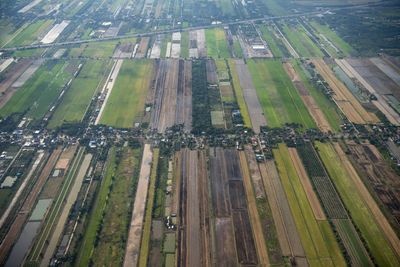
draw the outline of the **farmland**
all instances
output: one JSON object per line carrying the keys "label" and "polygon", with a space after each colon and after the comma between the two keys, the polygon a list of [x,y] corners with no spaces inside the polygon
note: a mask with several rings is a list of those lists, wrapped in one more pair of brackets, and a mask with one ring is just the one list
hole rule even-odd
{"label": "farmland", "polygon": [[299,229],[300,236],[304,247],[307,258],[310,261],[323,262],[326,264],[333,264],[334,261],[337,265],[341,261],[344,266],[344,261],[342,257],[333,259],[327,247],[335,246],[335,242],[332,244],[327,244],[322,234],[318,224],[314,216],[310,204],[307,199],[306,194],[301,183],[287,149],[284,145],[280,144],[279,146],[279,150],[274,150],[274,154],[277,165],[290,206],[293,213],[297,228]]}
{"label": "farmland", "polygon": [[49,128],[53,128],[60,125],[64,122],[80,122],[83,118],[88,108],[91,99],[97,92],[104,82],[105,78],[111,67],[110,63],[106,64],[101,61],[88,61],[83,67],[78,76],[73,81],[70,87],[65,94],[62,101],[57,108],[49,123]]}
{"label": "farmland", "polygon": [[136,116],[140,116],[144,109],[145,101],[152,69],[152,62],[144,60],[138,61],[125,61],[122,66],[111,94],[108,100],[103,114],[100,121],[101,124],[123,128],[128,128],[132,127]]}
{"label": "farmland", "polygon": [[390,265],[397,264],[398,262],[396,256],[383,234],[379,229],[379,227],[366,206],[366,205],[359,194],[355,184],[351,180],[340,160],[330,144],[317,143],[317,146],[322,159],[327,169],[345,204],[358,228],[359,228],[366,243],[377,264]]}
{"label": "farmland", "polygon": [[137,0],[70,0],[24,0],[16,1],[4,0],[0,5],[0,266],[160,266],[164,267],[259,266],[399,266],[400,260],[400,91],[399,5],[394,1],[278,0]]}
{"label": "farmland", "polygon": [[64,86],[72,75],[73,74],[64,71],[66,67],[70,64],[70,62],[50,60],[40,67],[33,75],[13,96],[0,111],[0,116],[8,116],[16,112],[24,113],[26,110],[31,118],[39,119],[43,117],[62,90]]}
{"label": "farmland", "polygon": [[257,94],[263,107],[265,116],[270,127],[278,127],[286,123],[297,123],[302,125],[307,128],[316,128],[316,126],[305,106],[287,75],[280,61],[262,60],[249,60],[249,67],[257,92]]}
{"label": "farmland", "polygon": [[238,105],[240,109],[244,122],[245,126],[250,128],[251,126],[251,122],[250,118],[246,104],[243,94],[242,88],[241,87],[239,78],[236,70],[236,66],[234,61],[232,60],[228,60],[228,64],[232,80],[233,87]]}
{"label": "farmland", "polygon": [[8,42],[6,46],[10,47],[15,46],[21,46],[30,44],[35,41],[37,41],[37,38],[54,22],[51,20],[40,20],[30,25],[23,30],[18,34],[10,41]]}
{"label": "farmland", "polygon": [[304,144],[297,147],[297,150],[311,181],[329,219],[331,219],[350,258],[350,261],[354,264],[359,264],[364,265],[370,263],[369,258],[362,244],[357,235],[357,233],[348,217],[347,212],[342,202],[322,164],[311,144]]}

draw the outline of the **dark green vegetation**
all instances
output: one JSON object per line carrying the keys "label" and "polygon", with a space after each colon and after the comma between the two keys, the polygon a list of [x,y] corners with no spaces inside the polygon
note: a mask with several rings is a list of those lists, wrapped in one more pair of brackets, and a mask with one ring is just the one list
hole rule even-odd
{"label": "dark green vegetation", "polygon": [[349,50],[350,55],[355,56],[359,54],[366,56],[371,56],[382,52],[393,55],[400,55],[400,50],[397,36],[400,29],[399,24],[395,22],[399,20],[400,8],[397,2],[387,2],[385,5],[377,6],[373,8],[362,8],[354,12],[350,10],[342,10],[336,11],[334,16],[328,15],[316,20],[321,24],[327,23],[332,29],[342,37],[344,41],[351,45],[355,50]]}
{"label": "dark green vegetation", "polygon": [[206,64],[204,60],[196,60],[192,62],[192,105],[193,125],[192,132],[198,134],[211,128],[210,103],[208,92],[207,84],[206,69]]}

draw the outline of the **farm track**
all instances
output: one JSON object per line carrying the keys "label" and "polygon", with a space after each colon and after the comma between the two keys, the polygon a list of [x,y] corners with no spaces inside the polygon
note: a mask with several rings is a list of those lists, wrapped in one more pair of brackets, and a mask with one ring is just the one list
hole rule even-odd
{"label": "farm track", "polygon": [[146,204],[151,167],[153,153],[152,152],[149,144],[145,144],[144,147],[140,170],[138,183],[133,206],[131,221],[129,225],[129,231],[126,244],[125,257],[123,263],[123,267],[130,266],[137,266],[140,250],[140,244],[142,233],[143,222]]}
{"label": "farm track", "polygon": [[391,245],[398,258],[400,258],[400,241],[396,234],[391,227],[385,216],[383,214],[363,183],[338,143],[333,143],[333,146],[344,165],[346,170],[349,174],[350,177],[357,188],[361,196],[368,207],[371,213],[374,217],[384,235]]}
{"label": "farm track", "polygon": [[240,163],[242,171],[243,181],[246,192],[249,213],[252,226],[254,233],[255,244],[257,249],[259,261],[262,266],[270,266],[269,260],[268,253],[261,224],[257,208],[257,204],[254,195],[253,187],[251,182],[250,175],[247,162],[244,150],[239,152]]}
{"label": "farm track", "polygon": [[4,262],[12,246],[16,241],[18,237],[21,232],[29,213],[32,209],[41,190],[62,151],[61,146],[52,153],[48,160],[39,177],[28,196],[20,210],[16,218],[10,228],[7,234],[1,244],[0,249],[0,262]]}
{"label": "farm track", "polygon": [[260,133],[260,126],[267,126],[267,122],[264,114],[263,109],[259,101],[256,90],[253,83],[247,64],[242,60],[237,59],[235,62],[236,67],[239,78],[240,84],[246,104],[249,112],[252,125],[255,133]]}
{"label": "farm track", "polygon": [[[77,154],[72,162],[68,172],[63,182],[62,186],[53,202],[44,222],[39,236],[32,251],[31,250],[31,255],[28,259],[28,261],[35,262],[40,262],[40,256],[44,249],[47,244],[46,240],[47,241],[51,234],[55,223],[58,218],[59,213],[63,205],[62,205],[68,193],[79,164],[83,156],[84,148],[80,147]],[[74,151],[77,148],[76,145]]]}

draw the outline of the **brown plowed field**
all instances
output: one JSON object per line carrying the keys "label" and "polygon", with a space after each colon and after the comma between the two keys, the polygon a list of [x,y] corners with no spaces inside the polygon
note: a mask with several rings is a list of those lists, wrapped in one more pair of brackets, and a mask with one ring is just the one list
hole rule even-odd
{"label": "brown plowed field", "polygon": [[230,216],[230,211],[229,194],[227,184],[228,184],[227,175],[225,169],[225,165],[224,161],[223,152],[221,148],[210,148],[210,169],[212,189],[212,195],[214,211],[215,216],[220,217],[225,217]]}
{"label": "brown plowed field", "polygon": [[247,206],[245,193],[242,181],[229,181],[229,190],[231,205],[233,210],[238,210],[238,209],[242,210],[246,210]]}
{"label": "brown plowed field", "polygon": [[266,126],[267,124],[262,107],[259,101],[256,90],[253,83],[248,67],[243,60],[235,60],[236,69],[239,77],[240,84],[243,94],[250,116],[251,122],[253,126],[254,133],[260,133],[260,126]]}
{"label": "brown plowed field", "polygon": [[369,144],[358,145],[349,141],[347,145],[353,158],[360,167],[359,169],[367,180],[366,182],[370,184],[376,195],[387,209],[392,216],[392,222],[400,229],[400,181],[396,174],[382,157],[376,147]]}
{"label": "brown plowed field", "polygon": [[177,267],[186,266],[187,251],[186,248],[186,227],[187,221],[186,223],[187,203],[186,201],[187,197],[187,180],[186,178],[188,174],[187,171],[188,164],[187,159],[187,151],[186,149],[180,152],[177,152],[178,162],[178,171],[179,169],[177,181],[179,181],[179,196],[180,200],[179,211],[179,230],[178,235],[177,258]]}
{"label": "brown plowed field", "polygon": [[238,211],[234,210],[232,214],[233,222],[234,226],[235,238],[236,243],[238,260],[240,264],[246,265],[250,265],[254,264],[255,265],[258,263],[256,249],[254,243],[253,235],[249,218],[247,211]]}
{"label": "brown plowed field", "polygon": [[207,83],[217,84],[218,82],[217,69],[216,64],[214,59],[208,59],[206,62],[207,81]]}
{"label": "brown plowed field", "polygon": [[366,111],[350,92],[342,82],[337,79],[330,68],[326,64],[323,59],[314,59],[311,60],[316,67],[317,71],[329,85],[334,92],[335,93],[334,98],[348,118],[348,119],[354,123],[362,124],[369,123],[375,123],[379,122],[378,118],[372,113]]}
{"label": "brown plowed field", "polygon": [[292,214],[287,200],[285,192],[273,160],[267,160],[266,162],[259,165],[269,203],[271,208],[278,234],[278,239],[281,245],[282,253],[285,255],[289,255],[301,257],[305,257],[305,252]]}
{"label": "brown plowed field", "polygon": [[135,58],[142,58],[146,57],[146,55],[150,39],[149,37],[142,37],[138,48],[136,53]]}
{"label": "brown plowed field", "polygon": [[201,255],[201,266],[212,266],[212,252],[210,232],[210,220],[209,197],[207,175],[206,169],[207,171],[205,155],[204,151],[199,151],[197,155],[198,159],[198,164],[197,162],[198,170],[198,183],[199,187],[200,207],[200,217]]}
{"label": "brown plowed field", "polygon": [[5,74],[5,79],[1,82],[0,83],[0,109],[3,107],[12,96],[19,88],[14,88],[10,86],[25,72],[25,71],[33,62],[35,60],[31,59],[21,59],[18,63],[11,67]]}
{"label": "brown plowed field", "polygon": [[257,199],[264,198],[265,194],[264,190],[261,176],[255,156],[250,146],[245,146],[245,149],[247,157],[249,162],[249,166],[252,180],[253,180],[253,183],[256,196]]}
{"label": "brown plowed field", "polygon": [[218,266],[237,266],[237,262],[236,257],[233,234],[232,220],[229,216],[229,218],[215,218],[216,245],[216,249],[218,261]]}
{"label": "brown plowed field", "polygon": [[257,207],[256,199],[254,198],[254,194],[247,163],[245,152],[241,151],[239,154],[242,172],[244,186],[246,191],[248,207],[249,214],[252,226],[254,233],[254,238],[257,249],[259,261],[262,266],[270,266],[269,261],[267,249],[262,228]]}
{"label": "brown plowed field", "polygon": [[62,151],[62,147],[60,147],[52,153],[48,160],[39,177],[28,196],[20,210],[15,220],[11,226],[8,232],[1,245],[0,250],[0,262],[4,262],[11,248],[17,239],[28,216],[35,203],[38,196],[44,184],[51,172],[54,166],[57,159]]}
{"label": "brown plowed field", "polygon": [[394,250],[397,256],[400,257],[400,241],[387,220],[370,194],[358,175],[338,143],[333,142],[333,146],[341,159],[347,171],[353,182],[356,186],[365,203],[366,203],[371,212],[382,231]]}
{"label": "brown plowed field", "polygon": [[225,149],[224,151],[225,165],[227,172],[227,176],[229,181],[234,180],[242,180],[240,165],[238,154],[236,150],[229,149]]}
{"label": "brown plowed field", "polygon": [[152,75],[149,94],[147,97],[147,102],[153,101],[153,108],[151,116],[150,127],[153,129],[157,129],[160,133],[164,132],[167,128],[171,127],[175,124],[184,124],[186,132],[191,130],[191,107],[192,102],[191,91],[191,63],[179,60],[166,59],[168,60],[161,60],[159,64],[156,64]]}
{"label": "brown plowed field", "polygon": [[200,205],[199,200],[198,172],[199,169],[197,163],[197,151],[189,150],[189,173],[188,177],[183,177],[187,179],[188,188],[187,189],[187,250],[188,254],[187,259],[187,266],[200,266],[201,252],[200,245],[201,247],[200,238],[200,218],[199,209]]}
{"label": "brown plowed field", "polygon": [[291,63],[283,63],[284,68],[291,79],[294,85],[305,105],[310,114],[320,130],[323,132],[333,131],[328,121],[319,106],[315,100],[311,95],[304,83],[296,71],[293,67]]}
{"label": "brown plowed field", "polygon": [[289,153],[294,164],[296,171],[298,174],[311,207],[313,211],[314,215],[317,220],[326,220],[326,217],[311,184],[310,180],[308,176],[300,159],[296,149],[294,148],[288,148]]}
{"label": "brown plowed field", "polygon": [[178,237],[178,266],[212,266],[211,257],[210,224],[210,220],[208,200],[208,188],[206,172],[205,157],[204,151],[192,151],[186,149],[176,155],[180,158],[179,162],[180,174],[178,179],[181,184],[180,192],[181,194],[179,214],[180,216],[180,229]]}

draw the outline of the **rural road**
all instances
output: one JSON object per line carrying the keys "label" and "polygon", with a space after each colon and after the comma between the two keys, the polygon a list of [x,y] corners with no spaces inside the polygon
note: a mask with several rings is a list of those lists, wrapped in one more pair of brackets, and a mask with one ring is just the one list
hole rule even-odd
{"label": "rural road", "polygon": [[209,28],[221,27],[238,24],[249,22],[254,22],[261,21],[278,19],[291,18],[305,16],[310,16],[323,13],[330,11],[333,11],[349,9],[354,9],[364,7],[374,6],[384,4],[389,1],[381,1],[383,2],[372,3],[357,5],[342,7],[332,8],[327,8],[324,10],[302,13],[280,16],[273,16],[250,19],[237,20],[235,21],[218,24],[202,25],[203,26],[190,27],[182,29],[183,28],[175,28],[167,30],[159,31],[154,31],[146,33],[141,33],[124,35],[112,37],[98,38],[87,40],[79,40],[46,44],[40,44],[5,48],[1,48],[0,52],[22,50],[26,49],[45,48],[78,44],[93,42],[115,40],[137,37],[142,37],[170,33],[178,31],[189,31],[202,29]]}

